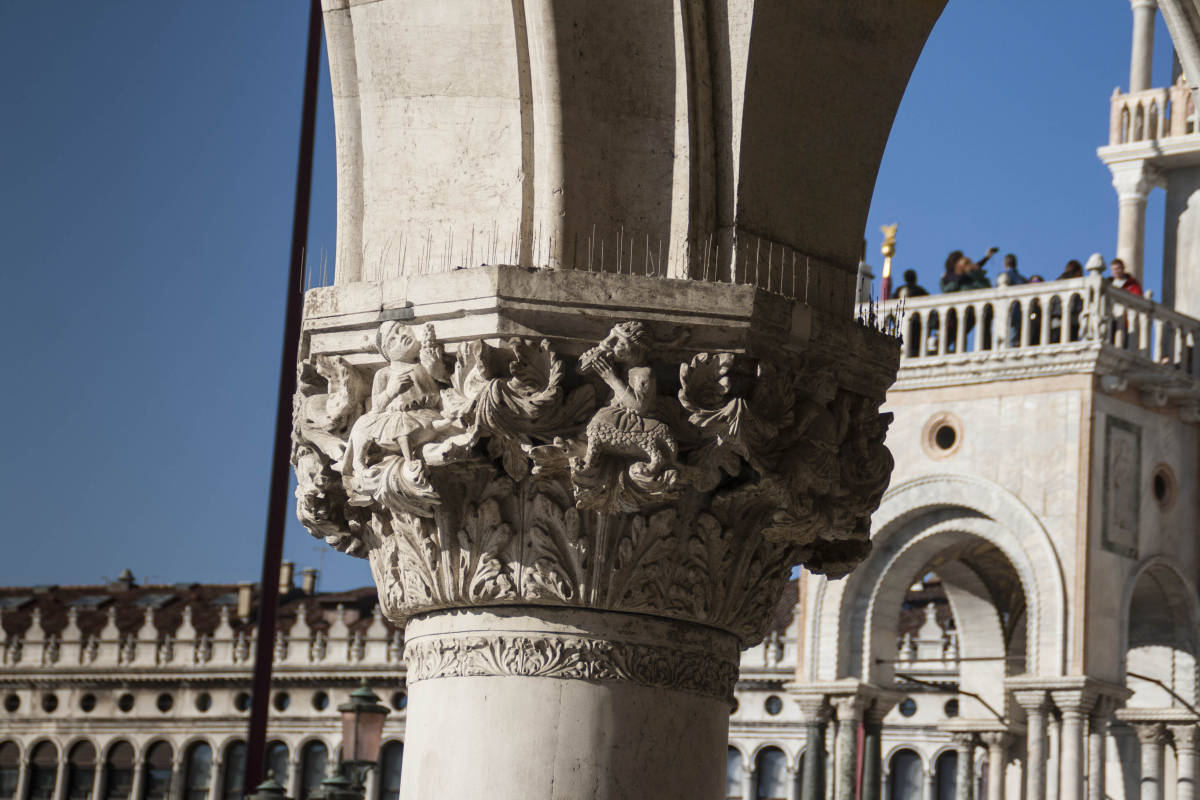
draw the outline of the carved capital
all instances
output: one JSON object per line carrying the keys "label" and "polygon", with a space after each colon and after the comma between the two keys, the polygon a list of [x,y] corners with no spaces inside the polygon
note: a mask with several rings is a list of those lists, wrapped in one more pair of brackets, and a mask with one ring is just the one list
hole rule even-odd
{"label": "carved capital", "polygon": [[1170,740],[1170,735],[1165,724],[1157,722],[1132,722],[1132,726],[1140,743],[1144,746],[1164,747]]}
{"label": "carved capital", "polygon": [[952,733],[952,740],[958,750],[970,753],[975,748],[979,741],[978,733],[965,731],[957,731]]}
{"label": "carved capital", "polygon": [[1195,723],[1186,723],[1188,724],[1172,725],[1169,726],[1170,733],[1177,753],[1185,752],[1194,754],[1197,752],[1198,736],[1198,731]]}
{"label": "carved capital", "polygon": [[1071,689],[1067,690],[1055,690],[1051,692],[1054,704],[1065,715],[1071,715],[1081,717],[1089,713],[1097,703],[1098,697],[1097,692],[1086,689]]}
{"label": "carved capital", "polygon": [[1003,756],[1011,745],[1013,741],[1013,736],[1009,733],[1005,731],[984,731],[979,734],[980,741],[991,751],[997,751]]}
{"label": "carved capital", "polygon": [[[295,409],[293,460],[298,478],[297,515],[310,531],[341,550],[370,560],[385,615],[401,626],[415,614],[436,609],[529,604],[634,612],[699,623],[733,632],[744,646],[762,639],[778,594],[796,563],[836,577],[846,573],[869,552],[869,519],[885,491],[894,461],[882,442],[892,415],[878,412],[884,386],[867,394],[843,387],[833,365],[795,356],[753,357],[731,352],[690,350],[690,330],[632,321],[617,323],[594,346],[527,339],[441,341],[434,326],[387,321],[355,340],[374,344],[354,352],[312,354],[302,360]],[[476,663],[492,645],[513,653],[525,646],[508,640],[462,649],[464,662]],[[562,642],[569,652],[583,653],[583,644]]]}
{"label": "carved capital", "polygon": [[865,697],[858,695],[850,695],[848,696],[840,696],[831,698],[831,703],[835,710],[839,723],[850,721],[861,721],[870,701]]}
{"label": "carved capital", "polygon": [[1028,715],[1044,716],[1050,708],[1049,699],[1046,690],[1020,690],[1012,692],[1016,701]]}

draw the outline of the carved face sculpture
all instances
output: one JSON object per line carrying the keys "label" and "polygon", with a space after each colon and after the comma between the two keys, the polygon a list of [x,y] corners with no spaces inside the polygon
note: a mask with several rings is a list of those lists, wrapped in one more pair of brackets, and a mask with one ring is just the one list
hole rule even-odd
{"label": "carved face sculpture", "polygon": [[837,391],[837,383],[835,378],[829,372],[820,372],[813,377],[810,392],[813,401],[821,405],[828,405],[836,397]]}
{"label": "carved face sculpture", "polygon": [[628,322],[615,326],[600,344],[599,348],[610,353],[616,361],[623,363],[641,363],[645,356],[645,330],[641,323],[635,322]]}
{"label": "carved face sculpture", "polygon": [[416,360],[420,347],[420,343],[414,335],[410,327],[396,322],[386,322],[381,325],[378,337],[378,345],[381,353],[388,361],[404,361],[411,362]]}

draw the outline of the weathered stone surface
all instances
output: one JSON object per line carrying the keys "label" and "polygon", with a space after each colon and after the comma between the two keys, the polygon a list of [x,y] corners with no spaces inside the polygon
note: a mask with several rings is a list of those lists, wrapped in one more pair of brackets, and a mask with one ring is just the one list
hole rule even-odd
{"label": "weathered stone surface", "polygon": [[[819,356],[820,347],[767,350],[744,346],[715,349],[704,324],[715,325],[683,286],[674,321],[628,307],[575,309],[544,339],[475,335],[455,342],[439,339],[438,325],[397,310],[310,318],[296,407],[295,451],[299,519],[337,548],[371,560],[385,613],[397,623],[429,609],[522,603],[629,611],[703,623],[733,632],[746,646],[760,640],[770,607],[794,563],[837,576],[866,555],[869,517],[888,482],[892,460],[882,442],[890,417],[877,411],[889,373],[869,362],[842,370]],[[545,272],[518,285],[528,295],[503,297],[502,319],[529,299],[553,300],[564,273]],[[847,320],[840,332],[886,354],[896,344]],[[757,323],[751,314],[742,336],[752,344]],[[493,285],[505,283],[507,270],[490,270]],[[813,341],[835,331],[809,327]],[[574,275],[569,285],[593,276]]]}

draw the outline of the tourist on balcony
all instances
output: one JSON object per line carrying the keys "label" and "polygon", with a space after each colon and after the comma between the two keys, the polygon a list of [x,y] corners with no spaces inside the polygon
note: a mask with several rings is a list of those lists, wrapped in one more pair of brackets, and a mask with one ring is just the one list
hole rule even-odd
{"label": "tourist on balcony", "polygon": [[1084,276],[1082,264],[1078,261],[1073,259],[1068,261],[1062,273],[1058,276],[1058,280],[1080,278]]}
{"label": "tourist on balcony", "polygon": [[903,283],[894,290],[892,297],[896,299],[907,297],[924,296],[928,295],[928,291],[917,283],[917,273],[913,269],[904,270],[903,277]]}
{"label": "tourist on balcony", "polygon": [[1009,253],[1004,258],[1004,268],[996,279],[996,286],[1011,286],[1026,283],[1026,279],[1021,275],[1017,269],[1017,258],[1015,254]]}
{"label": "tourist on balcony", "polygon": [[1135,277],[1128,273],[1124,263],[1120,258],[1114,258],[1110,265],[1112,276],[1112,285],[1138,296],[1142,296],[1143,292],[1142,287]]}
{"label": "tourist on balcony", "polygon": [[[1062,337],[1062,303],[1059,295],[1055,294],[1051,298],[1049,303],[1050,323],[1050,343],[1060,343],[1064,341]],[[1077,341],[1079,337],[1080,316],[1083,309],[1083,302],[1081,296],[1077,293],[1072,293],[1068,304],[1069,326],[1069,341]],[[1058,276],[1057,280],[1064,280],[1080,278],[1084,275],[1082,265],[1076,260],[1069,260],[1066,265],[1063,272]]]}
{"label": "tourist on balcony", "polygon": [[967,258],[961,250],[952,251],[948,256],[945,263],[945,271],[940,283],[941,292],[951,292],[984,288],[989,288],[991,284],[982,267],[999,249],[993,246],[979,262],[974,262]]}

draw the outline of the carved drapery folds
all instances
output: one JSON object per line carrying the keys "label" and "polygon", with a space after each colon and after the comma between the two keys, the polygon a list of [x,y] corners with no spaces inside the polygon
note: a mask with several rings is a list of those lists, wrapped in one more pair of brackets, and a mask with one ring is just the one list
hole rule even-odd
{"label": "carved drapery folds", "polygon": [[775,600],[795,563],[837,577],[855,566],[869,550],[869,520],[890,478],[892,459],[882,441],[891,417],[878,411],[884,387],[870,397],[844,390],[830,365],[687,350],[687,330],[658,331],[641,321],[620,322],[591,349],[525,339],[463,341],[446,351],[431,324],[418,329],[390,320],[379,327],[376,344],[382,366],[340,355],[314,355],[301,362],[292,458],[298,475],[297,515],[310,531],[339,549],[370,560],[386,616],[400,624],[419,611],[460,606],[528,603],[640,612],[712,625],[733,632],[745,645],[761,640]]}

